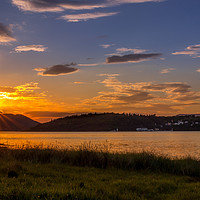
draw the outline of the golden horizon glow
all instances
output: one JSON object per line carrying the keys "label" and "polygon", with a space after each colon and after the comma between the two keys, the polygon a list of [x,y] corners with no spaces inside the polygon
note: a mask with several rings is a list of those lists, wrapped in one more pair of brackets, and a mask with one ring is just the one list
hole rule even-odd
{"label": "golden horizon glow", "polygon": [[[84,98],[74,101],[73,99],[68,103],[60,102],[56,101],[56,98],[50,98],[47,92],[42,91],[38,84],[32,82],[17,86],[14,87],[6,86],[0,88],[0,107],[3,112],[7,113],[7,112],[15,114],[24,114],[40,122],[48,121],[52,119],[58,118],[60,112],[60,117],[71,114],[93,112],[128,112],[146,114],[168,115],[179,114],[184,112],[191,113],[195,113],[195,106],[200,104],[198,97],[200,97],[200,93],[198,92],[192,91],[191,87],[187,83],[175,82],[167,82],[162,84],[150,82],[141,82],[131,83],[121,82],[119,74],[104,74],[99,76],[104,80],[100,80],[95,84],[104,86],[102,91],[99,91],[96,96],[89,98]],[[77,84],[82,88],[86,84]],[[76,82],[71,84],[77,85]]]}

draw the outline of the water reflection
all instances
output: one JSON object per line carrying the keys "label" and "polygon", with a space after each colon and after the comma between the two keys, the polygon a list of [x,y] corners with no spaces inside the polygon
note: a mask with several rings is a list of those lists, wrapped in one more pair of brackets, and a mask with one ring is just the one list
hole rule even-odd
{"label": "water reflection", "polygon": [[155,153],[162,154],[172,157],[184,157],[189,155],[196,158],[200,158],[200,132],[72,132],[55,132],[51,133],[45,132],[39,132],[35,133],[31,132],[0,132],[0,143],[9,145],[13,147],[20,146],[24,144],[37,145],[43,143],[44,146],[53,145],[57,146],[59,148],[76,147],[84,143],[90,142],[100,148],[107,146],[109,149],[109,151],[117,151],[128,152],[132,151],[136,152],[145,151],[150,151]]}

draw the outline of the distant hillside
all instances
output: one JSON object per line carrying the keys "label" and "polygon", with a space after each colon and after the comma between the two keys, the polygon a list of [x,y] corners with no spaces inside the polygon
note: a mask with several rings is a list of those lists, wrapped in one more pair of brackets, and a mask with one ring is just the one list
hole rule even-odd
{"label": "distant hillside", "polygon": [[60,118],[50,122],[42,124],[40,124],[30,130],[33,131],[113,131],[117,130],[122,131],[134,131],[138,128],[145,128],[148,130],[162,130],[160,131],[169,130],[200,130],[200,117],[190,116],[184,116],[162,117],[158,117],[154,115],[148,115],[124,114],[107,113],[97,114],[93,114],[89,113],[91,114],[86,114],[74,116],[69,116],[64,118]]}
{"label": "distant hillside", "polygon": [[117,130],[122,131],[134,131],[138,128],[145,128],[148,130],[158,130],[165,131],[163,130],[188,131],[195,131],[200,130],[200,117],[192,115],[165,117],[160,117],[153,115],[148,115],[124,114],[106,113],[98,114],[94,114],[90,113],[88,114],[79,115],[73,116],[69,116],[64,118],[60,118],[50,122],[42,124],[36,125],[38,126],[32,128],[31,131],[113,131]]}
{"label": "distant hillside", "polygon": [[23,115],[17,114],[19,115],[9,114],[0,114],[0,131],[17,131],[28,130],[35,126],[39,124],[39,123]]}

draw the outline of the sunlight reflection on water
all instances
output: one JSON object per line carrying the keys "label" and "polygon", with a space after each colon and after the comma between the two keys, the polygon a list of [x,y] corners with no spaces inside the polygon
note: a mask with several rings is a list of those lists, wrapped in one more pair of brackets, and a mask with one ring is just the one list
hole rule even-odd
{"label": "sunlight reflection on water", "polygon": [[196,158],[200,158],[200,132],[198,131],[196,132],[44,132],[0,132],[0,143],[6,144],[12,147],[20,146],[24,144],[37,145],[42,143],[44,146],[53,145],[59,148],[75,147],[79,146],[84,143],[89,143],[93,144],[102,148],[108,147],[110,151],[131,152],[135,152],[148,151],[169,156],[170,157],[182,157],[191,156]]}

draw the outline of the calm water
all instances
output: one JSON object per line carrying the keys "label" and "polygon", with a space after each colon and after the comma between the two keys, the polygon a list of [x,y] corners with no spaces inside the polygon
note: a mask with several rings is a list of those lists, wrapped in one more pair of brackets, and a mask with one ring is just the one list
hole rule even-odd
{"label": "calm water", "polygon": [[29,144],[34,145],[43,143],[44,145],[48,145],[52,144],[61,147],[59,148],[72,147],[76,147],[86,143],[86,144],[91,143],[90,144],[98,146],[99,148],[103,148],[108,147],[110,151],[148,151],[152,151],[156,153],[167,155],[171,157],[180,157],[189,155],[193,157],[200,158],[200,131],[196,132],[52,132],[14,132],[0,132],[0,143],[7,144],[13,146],[25,144]]}

